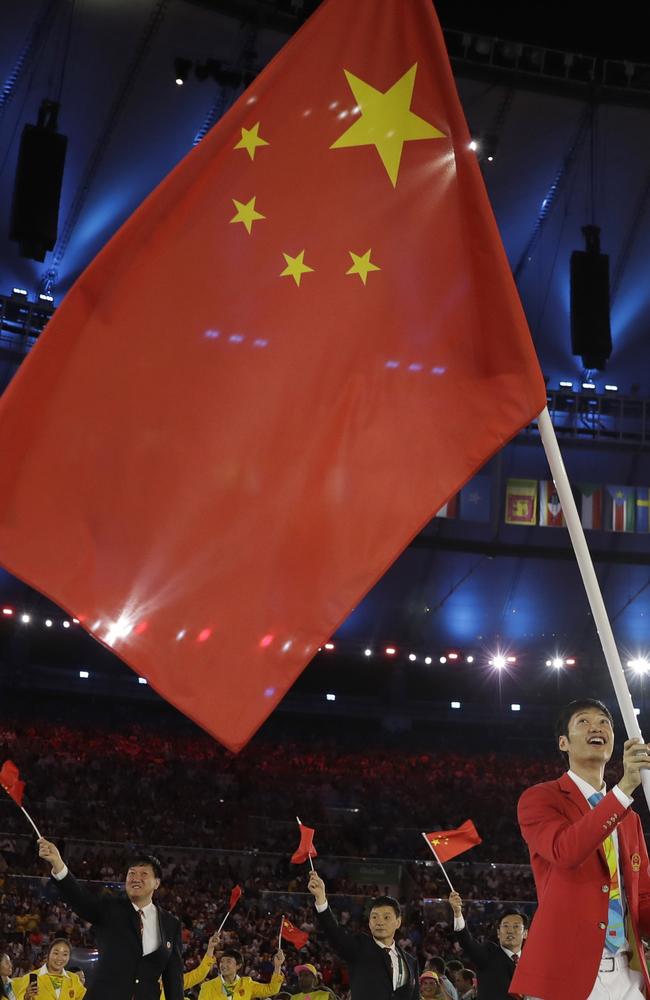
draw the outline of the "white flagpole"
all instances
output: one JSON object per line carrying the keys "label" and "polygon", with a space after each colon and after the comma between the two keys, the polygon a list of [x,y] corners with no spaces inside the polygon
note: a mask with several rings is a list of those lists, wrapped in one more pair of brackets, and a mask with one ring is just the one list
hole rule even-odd
{"label": "white flagpole", "polygon": [[[538,428],[565,519],[594,620],[626,730],[628,738],[643,739],[601,592],[585,537],[583,528],[568,478],[548,408],[544,407],[538,418]],[[641,770],[642,784],[647,801],[650,806],[650,770]]]}
{"label": "white flagpole", "polygon": [[422,832],[422,836],[432,852],[438,864],[439,865],[451,891],[454,892],[455,890],[448,876],[443,864],[440,860],[434,847],[430,840],[428,838],[425,832]]}
{"label": "white flagpole", "polygon": [[25,807],[20,806],[20,808],[23,813],[33,828],[35,832],[38,839],[43,839],[36,825],[29,814],[24,808]]}
{"label": "white flagpole", "polygon": [[282,933],[284,922],[285,916],[286,915],[282,914],[280,925],[279,939],[278,944],[278,951],[281,950],[282,946]]}
{"label": "white flagpole", "polygon": [[230,910],[229,910],[224,917],[222,921],[217,930],[217,934],[220,934],[230,914]]}

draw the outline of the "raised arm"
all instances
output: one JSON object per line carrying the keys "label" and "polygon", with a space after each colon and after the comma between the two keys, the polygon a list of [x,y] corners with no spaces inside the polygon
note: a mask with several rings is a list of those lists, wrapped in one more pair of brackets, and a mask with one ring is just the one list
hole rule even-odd
{"label": "raised arm", "polygon": [[93,924],[101,924],[106,910],[106,901],[81,886],[69,871],[57,847],[51,842],[42,838],[38,841],[39,847],[39,855],[50,867],[54,883],[62,899],[69,905],[71,909],[85,920]]}
{"label": "raised arm", "polygon": [[478,969],[483,968],[488,964],[490,957],[490,950],[487,946],[476,941],[468,931],[462,909],[463,902],[459,893],[452,891],[449,897],[449,901],[452,908],[454,919],[454,930],[456,938],[464,951],[472,960]]}
{"label": "raised arm", "polygon": [[358,957],[358,947],[355,935],[340,926],[328,904],[324,882],[316,872],[312,871],[309,876],[308,889],[314,897],[318,921],[320,926],[336,953],[344,960],[349,963],[354,963]]}

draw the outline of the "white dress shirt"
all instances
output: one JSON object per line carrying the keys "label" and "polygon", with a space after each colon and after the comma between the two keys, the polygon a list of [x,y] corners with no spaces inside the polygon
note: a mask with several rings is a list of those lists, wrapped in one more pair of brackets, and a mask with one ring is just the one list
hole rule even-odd
{"label": "white dress shirt", "polygon": [[[161,939],[156,906],[151,902],[142,908],[142,945],[143,949],[142,954],[147,955],[157,950],[161,945]],[[54,879],[58,881],[64,879],[68,873],[68,868],[64,865],[60,872],[56,873],[52,872]],[[141,909],[133,903],[132,904],[138,915],[138,920],[140,921],[139,913]]]}
{"label": "white dress shirt", "polygon": [[[458,917],[454,917],[454,931],[457,932],[461,931],[465,928],[466,924],[463,914]],[[500,947],[510,959],[514,959],[515,955],[519,959],[522,953],[518,952],[514,952],[502,946]]]}
{"label": "white dress shirt", "polygon": [[161,944],[161,940],[156,906],[151,902],[141,909],[135,903],[131,903],[138,914],[142,913],[143,931],[142,935],[143,955],[145,956],[157,950]]}
{"label": "white dress shirt", "polygon": [[[570,770],[566,773],[576,785],[587,801],[591,809],[593,807],[589,801],[589,797],[599,790],[604,796],[607,792],[605,784],[599,789],[593,788],[589,783]],[[614,844],[621,894],[621,902],[624,915],[627,911],[625,892],[620,865],[618,835],[615,827],[610,835]],[[616,785],[611,789],[619,801],[626,809],[632,805],[633,799],[628,796]],[[629,943],[625,940],[618,951],[629,951]],[[603,951],[603,956],[612,957],[612,952],[605,947]]]}

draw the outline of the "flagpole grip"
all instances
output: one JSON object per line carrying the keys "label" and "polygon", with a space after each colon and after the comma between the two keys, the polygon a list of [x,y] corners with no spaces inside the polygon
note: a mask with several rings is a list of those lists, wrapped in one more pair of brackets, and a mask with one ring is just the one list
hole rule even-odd
{"label": "flagpole grip", "polygon": [[[553,480],[558,493],[571,541],[612,682],[628,738],[637,738],[643,742],[641,731],[625,676],[583,528],[566,471],[548,408],[546,406],[538,417],[538,428]],[[641,773],[643,791],[650,807],[650,771],[644,769]]]}
{"label": "flagpole grip", "polygon": [[422,836],[429,847],[442,871],[443,874],[450,888],[451,892],[455,892],[454,886],[452,884],[442,862],[440,860],[435,849],[428,838],[425,832],[422,832]]}

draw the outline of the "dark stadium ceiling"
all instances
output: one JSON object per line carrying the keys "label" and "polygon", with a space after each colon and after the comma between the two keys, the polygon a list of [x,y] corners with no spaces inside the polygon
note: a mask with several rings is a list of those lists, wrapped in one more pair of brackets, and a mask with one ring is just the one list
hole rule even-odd
{"label": "dark stadium ceiling", "polygon": [[[36,297],[50,270],[55,305],[112,234],[238,94],[212,79],[198,80],[192,69],[184,86],[175,85],[174,59],[218,60],[222,68],[257,71],[276,53],[309,7],[298,0],[75,0],[3,0],[0,9],[0,215],[0,296],[20,286]],[[507,5],[453,1],[437,5],[443,26],[468,57],[453,61],[460,94],[473,135],[494,142],[495,160],[483,163],[486,184],[550,388],[585,377],[579,358],[572,356],[569,331],[569,257],[584,246],[581,226],[593,221],[601,227],[602,250],[610,255],[613,351],[606,373],[594,373],[598,392],[608,383],[638,400],[650,397],[650,280],[650,92],[642,65],[647,40],[638,27],[638,7],[622,4],[597,16],[587,5],[548,4]],[[568,558],[564,530],[504,526],[500,509],[485,526],[436,519],[339,630],[338,641],[351,647],[392,642],[419,653],[504,647],[593,655],[594,632],[576,568]],[[68,25],[72,23],[61,96],[60,128],[69,138],[57,248],[41,263],[20,257],[7,232],[20,134],[26,122],[35,122],[42,98],[55,96],[62,75]],[[621,644],[632,655],[650,648],[650,535],[594,532],[590,538],[599,558],[597,566]],[[568,442],[564,454],[572,477],[596,482],[650,485],[650,461],[639,444],[593,448]],[[489,465],[495,498],[501,498],[508,475],[546,479],[545,462],[535,439],[511,445]],[[537,72],[540,56],[532,52],[531,71],[513,72],[508,63],[513,49],[491,47],[492,36],[571,55],[564,80]],[[35,597],[0,572],[0,596],[18,606],[39,607]],[[592,87],[570,69],[593,54],[598,86]],[[0,360],[0,386],[11,377],[13,363]],[[490,53],[503,55],[495,69]]]}

